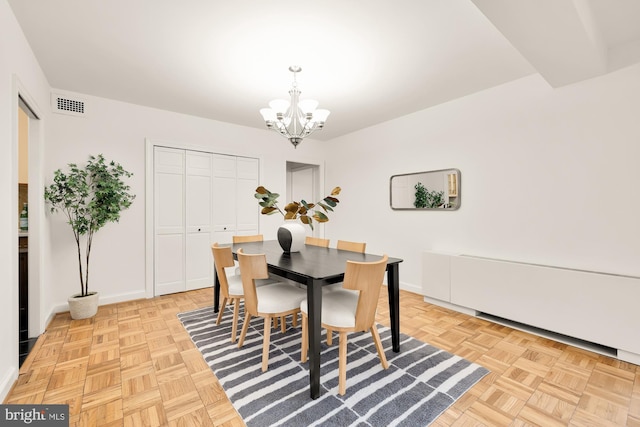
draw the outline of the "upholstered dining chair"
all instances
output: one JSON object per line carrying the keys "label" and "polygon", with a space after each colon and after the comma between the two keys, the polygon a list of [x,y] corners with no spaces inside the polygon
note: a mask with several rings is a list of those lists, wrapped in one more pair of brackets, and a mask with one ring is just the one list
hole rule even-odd
{"label": "upholstered dining chair", "polygon": [[[231,248],[230,246],[221,247],[216,241],[211,247],[214,260],[214,264],[220,285],[220,293],[222,300],[220,310],[217,318],[216,325],[220,325],[223,315],[227,303],[234,303],[234,309],[231,336],[231,342],[236,342],[239,306],[239,302],[243,299],[244,294],[241,277],[239,273],[239,269],[234,269],[235,265]],[[267,285],[276,282],[271,279],[257,281],[256,286]]]}
{"label": "upholstered dining chair", "polygon": [[[363,262],[347,261],[343,285],[344,289],[336,291],[323,293],[321,321],[323,327],[337,331],[339,335],[339,394],[344,395],[346,391],[347,334],[351,332],[363,332],[370,331],[383,369],[388,369],[388,364],[375,323],[375,316],[380,290],[389,256],[385,255],[379,261],[369,262]],[[299,305],[302,313],[302,338],[301,361],[306,363],[308,350],[308,304],[306,299]]]}
{"label": "upholstered dining chair", "polygon": [[244,296],[241,277],[236,274],[229,274],[227,269],[235,266],[231,247],[222,247],[216,242],[211,247],[214,263],[220,286],[220,293],[222,300],[217,319],[216,325],[220,325],[227,302],[233,302],[234,307],[231,336],[231,343],[236,341],[239,306],[239,302]]}
{"label": "upholstered dining chair", "polygon": [[[342,250],[361,253],[364,253],[366,249],[366,242],[357,242],[341,240],[338,240],[336,246],[337,250]],[[341,281],[327,286],[322,289],[326,292],[332,291],[339,290],[343,289],[343,285]],[[331,346],[333,334],[331,329],[327,329],[327,336],[326,341],[327,345]]]}
{"label": "upholstered dining chair", "polygon": [[286,324],[283,317],[291,314],[293,318],[292,322],[294,327],[297,325],[297,315],[300,311],[300,304],[306,297],[306,290],[291,285],[287,283],[276,282],[266,286],[256,287],[256,280],[268,277],[268,272],[265,254],[246,254],[239,248],[237,254],[240,266],[245,302],[245,318],[238,344],[239,348],[243,346],[250,321],[252,317],[264,317],[264,331],[262,361],[262,371],[265,372],[268,368],[271,323],[272,319],[282,317],[282,332],[286,332]]}
{"label": "upholstered dining chair", "polygon": [[308,245],[318,246],[323,247],[329,247],[330,241],[329,239],[319,238],[316,237],[306,236],[305,240],[305,244]]}
{"label": "upholstered dining chair", "polygon": [[[265,241],[262,234],[257,234],[253,235],[232,235],[232,241],[235,245],[237,243],[260,242]],[[276,282],[279,280],[275,277],[270,276],[266,279],[260,279],[256,281],[256,286],[261,286],[265,284]],[[273,327],[277,329],[278,323],[278,318],[273,317]],[[241,272],[239,266],[236,269],[236,274],[241,276]],[[282,320],[284,323],[284,318]]]}

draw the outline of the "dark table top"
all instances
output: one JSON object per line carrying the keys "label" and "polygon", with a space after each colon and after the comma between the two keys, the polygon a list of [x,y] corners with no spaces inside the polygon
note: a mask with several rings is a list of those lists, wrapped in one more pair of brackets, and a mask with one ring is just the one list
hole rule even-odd
{"label": "dark table top", "polygon": [[[270,241],[232,244],[232,250],[235,256],[238,249],[242,248],[244,253],[253,254],[264,253],[270,270],[277,273],[283,273],[292,278],[290,275],[318,280],[328,281],[339,280],[344,276],[347,260],[362,262],[371,262],[381,259],[382,255],[367,254],[310,245],[305,245],[300,252],[284,253],[278,242],[274,240]],[[392,265],[400,263],[402,259],[389,257],[387,265]]]}

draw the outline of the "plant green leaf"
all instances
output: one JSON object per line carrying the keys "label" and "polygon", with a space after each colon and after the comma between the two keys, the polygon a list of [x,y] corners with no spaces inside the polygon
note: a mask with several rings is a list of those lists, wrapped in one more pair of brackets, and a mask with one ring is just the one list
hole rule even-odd
{"label": "plant green leaf", "polygon": [[319,211],[314,211],[314,213],[313,217],[316,221],[321,223],[329,221],[329,218],[323,213]]}

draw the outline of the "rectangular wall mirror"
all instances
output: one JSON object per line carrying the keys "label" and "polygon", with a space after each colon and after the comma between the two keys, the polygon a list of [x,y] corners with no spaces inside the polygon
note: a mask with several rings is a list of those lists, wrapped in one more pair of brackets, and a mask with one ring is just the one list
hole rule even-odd
{"label": "rectangular wall mirror", "polygon": [[461,195],[460,187],[461,181],[461,172],[457,169],[443,169],[421,172],[393,175],[390,179],[390,207],[395,210],[407,210],[411,209],[428,210],[455,210],[460,207]]}

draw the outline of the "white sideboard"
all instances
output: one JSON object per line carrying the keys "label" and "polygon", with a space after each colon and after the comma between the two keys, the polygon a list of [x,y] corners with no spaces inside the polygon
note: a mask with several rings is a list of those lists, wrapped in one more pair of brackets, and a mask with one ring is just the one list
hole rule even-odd
{"label": "white sideboard", "polygon": [[572,338],[611,348],[614,357],[640,365],[640,278],[556,267],[461,255],[424,252],[423,257],[423,291],[426,301],[471,314],[492,316],[565,336],[570,344]]}

